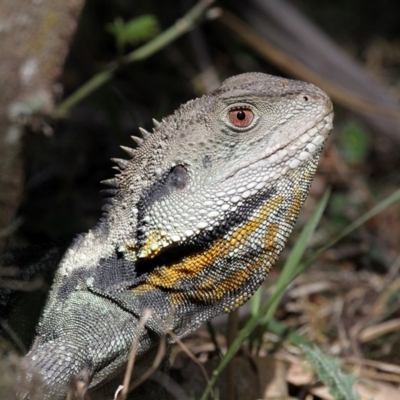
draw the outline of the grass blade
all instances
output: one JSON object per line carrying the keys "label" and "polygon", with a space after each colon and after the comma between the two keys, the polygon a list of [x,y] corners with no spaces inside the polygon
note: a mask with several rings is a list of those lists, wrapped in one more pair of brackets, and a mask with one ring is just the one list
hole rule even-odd
{"label": "grass blade", "polygon": [[259,323],[260,319],[265,315],[262,321],[269,321],[273,314],[269,310],[273,308],[273,305],[275,310],[285,290],[287,285],[290,281],[294,270],[304,253],[306,244],[313,233],[321,217],[329,198],[330,192],[328,189],[321,199],[309,221],[303,230],[299,239],[289,257],[279,278],[272,296],[261,306],[256,314],[252,316],[237,336],[214,372],[200,400],[206,400],[221,373],[240,347],[245,339]]}

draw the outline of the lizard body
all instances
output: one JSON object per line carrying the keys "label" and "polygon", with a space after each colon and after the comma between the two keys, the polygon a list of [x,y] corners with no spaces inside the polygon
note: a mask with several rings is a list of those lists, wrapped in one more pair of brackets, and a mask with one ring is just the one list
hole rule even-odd
{"label": "lizard body", "polygon": [[[112,195],[102,219],[94,229],[76,238],[61,260],[47,303],[37,330],[37,338],[26,360],[40,374],[51,399],[63,399],[74,379],[84,370],[88,372],[90,393],[110,399],[120,381],[112,383],[123,374],[133,340],[138,343],[135,372],[145,369],[162,336],[171,331],[182,337],[216,315],[231,311],[246,302],[263,281],[283,248],[309,190],[323,145],[332,126],[332,105],[327,95],[313,85],[257,73],[249,73],[230,78],[218,89],[207,95],[187,103],[157,125],[135,150],[126,149],[133,159],[117,161],[121,172],[108,182]],[[146,309],[153,310],[142,331],[138,329],[140,319]]]}

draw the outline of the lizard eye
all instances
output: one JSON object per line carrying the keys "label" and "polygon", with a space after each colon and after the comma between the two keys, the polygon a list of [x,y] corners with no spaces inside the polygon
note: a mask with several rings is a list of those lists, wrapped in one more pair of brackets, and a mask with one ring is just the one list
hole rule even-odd
{"label": "lizard eye", "polygon": [[232,125],[239,128],[244,128],[250,125],[252,122],[254,118],[254,114],[252,110],[248,108],[237,108],[239,109],[234,109],[229,111],[229,120]]}

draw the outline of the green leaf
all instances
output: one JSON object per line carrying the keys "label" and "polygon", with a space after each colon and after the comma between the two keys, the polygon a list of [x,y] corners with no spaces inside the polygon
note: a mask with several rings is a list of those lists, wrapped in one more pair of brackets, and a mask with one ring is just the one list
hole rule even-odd
{"label": "green leaf", "polygon": [[160,30],[157,18],[153,15],[144,15],[125,22],[120,18],[116,18],[113,23],[107,25],[107,30],[114,35],[119,45],[132,44],[136,44],[140,42],[146,42],[158,34]]}
{"label": "green leaf", "polygon": [[259,323],[261,319],[265,326],[270,321],[277,306],[287,286],[293,278],[292,274],[294,274],[297,266],[305,250],[307,242],[314,231],[320,219],[329,199],[330,190],[327,190],[315,209],[309,221],[304,228],[297,243],[288,259],[278,280],[274,291],[270,298],[260,307],[256,314],[251,317],[237,336],[229,348],[227,352],[214,372],[200,400],[206,400],[217,379],[220,375],[226,366],[239,349],[243,342],[256,327]]}
{"label": "green leaf", "polygon": [[338,242],[346,236],[362,225],[367,221],[386,209],[391,205],[395,203],[400,201],[400,189],[399,189],[378,203],[377,205],[350,224],[343,229],[323,246],[320,249],[316,250],[314,254],[296,268],[296,277],[303,271],[317,259],[327,250],[332,247]]}
{"label": "green leaf", "polygon": [[250,300],[249,302],[250,308],[250,314],[253,316],[257,313],[260,307],[261,303],[263,289],[261,286],[253,295]]}
{"label": "green leaf", "polygon": [[352,375],[346,374],[341,370],[338,359],[325,354],[315,345],[302,344],[300,346],[307,360],[313,367],[320,381],[329,387],[329,391],[336,400],[359,400],[360,398],[359,394],[354,392],[353,387],[356,379]]}
{"label": "green leaf", "polygon": [[[370,210],[352,223],[335,236],[325,245],[318,250],[304,262],[297,266],[294,272],[285,271],[283,278],[279,279],[273,294],[260,308],[256,314],[251,317],[235,339],[210,379],[205,390],[202,395],[201,400],[206,400],[221,373],[226,366],[248,336],[257,326],[261,317],[265,314],[264,321],[268,320],[268,310],[274,306],[276,301],[281,298],[287,286],[283,284],[286,280],[286,276],[290,276],[291,281],[302,272],[328,249],[334,245],[340,240],[350,233],[394,203],[400,201],[400,189],[391,195],[383,200]],[[330,194],[326,193],[314,212],[313,216],[318,214],[322,211],[318,208],[324,209]],[[297,335],[295,336],[292,335],[293,339],[302,343],[303,339]],[[299,257],[299,252],[297,255],[293,255],[290,264]],[[281,332],[283,327],[278,327]]]}
{"label": "green leaf", "polygon": [[370,147],[370,141],[367,132],[360,126],[353,122],[347,124],[340,132],[338,141],[339,151],[343,157],[349,164],[358,165],[363,164],[367,157]]}

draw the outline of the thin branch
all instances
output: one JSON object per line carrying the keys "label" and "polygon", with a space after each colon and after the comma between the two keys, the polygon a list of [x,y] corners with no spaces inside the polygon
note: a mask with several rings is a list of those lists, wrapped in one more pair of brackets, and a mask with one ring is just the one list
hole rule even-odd
{"label": "thin branch", "polygon": [[129,387],[129,392],[131,392],[153,374],[161,364],[166,354],[166,345],[165,336],[163,336],[160,341],[159,344],[156,356],[154,359],[152,366],[141,375],[136,381],[132,382],[130,386]]}
{"label": "thin branch", "polygon": [[79,88],[56,108],[54,112],[54,117],[59,117],[63,115],[78,103],[112,79],[117,71],[133,62],[141,61],[149,57],[192,29],[199,21],[201,17],[215,0],[200,0],[186,15],[176,21],[175,24],[149,42],[121,58],[120,64],[113,63],[109,65],[108,69],[97,74]]}
{"label": "thin branch", "polygon": [[125,400],[129,392],[129,385],[132,374],[134,364],[136,356],[138,346],[141,334],[144,329],[145,325],[147,321],[153,313],[151,309],[145,309],[143,313],[139,322],[137,330],[137,334],[134,341],[133,341],[128,362],[127,365],[125,374],[123,382],[123,386],[122,390],[118,394],[120,400]]}
{"label": "thin branch", "polygon": [[[41,277],[39,277],[29,282],[13,279],[6,279],[0,278],[0,289],[9,289],[17,291],[27,292],[31,292],[36,290],[40,288],[44,285],[44,279]],[[2,268],[0,268],[0,275],[2,275]]]}
{"label": "thin branch", "polygon": [[18,347],[22,354],[26,354],[27,353],[27,349],[23,342],[22,341],[10,326],[7,321],[3,320],[0,320],[0,326],[3,330],[3,331],[7,333]]}
{"label": "thin branch", "polygon": [[207,384],[209,383],[210,379],[206,370],[203,365],[193,354],[190,350],[177,336],[172,330],[168,330],[168,333],[172,338],[181,348],[188,356],[190,358],[197,364],[202,372]]}

